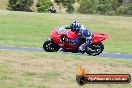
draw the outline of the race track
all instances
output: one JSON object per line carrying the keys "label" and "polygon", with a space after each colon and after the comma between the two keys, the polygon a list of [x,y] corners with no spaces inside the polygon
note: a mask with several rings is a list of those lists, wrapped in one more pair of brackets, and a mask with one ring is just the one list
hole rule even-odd
{"label": "race track", "polygon": [[[20,51],[32,51],[43,52],[45,51],[41,48],[36,48],[22,47],[8,46],[0,46],[0,50],[7,50]],[[127,54],[113,53],[104,52],[99,55],[97,56],[102,57],[106,57],[115,58],[124,59],[128,59],[132,60],[132,54]],[[64,52],[64,54],[72,54],[69,52]],[[85,55],[87,55],[86,53]],[[61,52],[61,51],[60,50],[60,52]],[[74,54],[75,54],[75,53],[74,52]],[[76,52],[76,54],[77,54],[77,53]]]}

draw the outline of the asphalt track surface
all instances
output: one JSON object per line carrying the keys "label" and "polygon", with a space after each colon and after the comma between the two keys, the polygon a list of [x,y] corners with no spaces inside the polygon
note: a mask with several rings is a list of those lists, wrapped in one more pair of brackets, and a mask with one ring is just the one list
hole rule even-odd
{"label": "asphalt track surface", "polygon": [[[46,52],[41,48],[36,48],[22,47],[8,46],[0,46],[0,50],[6,50],[19,51],[31,51],[42,52]],[[116,58],[119,59],[117,58],[122,59],[128,59],[132,60],[132,54],[126,54],[116,53],[112,53],[104,52],[99,55],[97,56],[102,57]],[[69,52],[64,52],[64,54],[74,54],[70,52]],[[86,54],[81,54],[82,55],[88,55]],[[77,53],[73,53],[75,54],[77,54]],[[61,52],[63,51],[58,51]],[[80,54],[79,54],[79,55],[80,55]]]}

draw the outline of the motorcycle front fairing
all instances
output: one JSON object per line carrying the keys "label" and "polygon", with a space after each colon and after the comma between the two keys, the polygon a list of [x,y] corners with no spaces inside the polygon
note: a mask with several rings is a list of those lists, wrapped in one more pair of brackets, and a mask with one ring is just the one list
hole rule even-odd
{"label": "motorcycle front fairing", "polygon": [[76,49],[77,46],[73,45],[69,43],[61,42],[59,38],[62,36],[66,36],[69,40],[75,40],[77,36],[75,33],[69,30],[70,31],[66,31],[63,27],[59,27],[61,28],[54,29],[51,34],[50,36],[56,44],[57,44],[62,48],[67,51],[71,51],[75,49]]}
{"label": "motorcycle front fairing", "polygon": [[62,43],[59,39],[62,35],[66,35],[64,34],[59,34],[56,29],[54,29],[51,34],[50,36],[56,44],[61,44]]}

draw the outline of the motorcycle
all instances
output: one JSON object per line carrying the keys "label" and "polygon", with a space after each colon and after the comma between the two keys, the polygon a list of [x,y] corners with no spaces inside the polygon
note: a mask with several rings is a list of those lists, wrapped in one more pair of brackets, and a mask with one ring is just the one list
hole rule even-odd
{"label": "motorcycle", "polygon": [[[61,48],[64,50],[62,51],[69,52],[77,53],[78,52],[78,48],[81,44],[85,43],[85,39],[83,37],[77,45],[73,45],[70,43],[66,42],[67,38],[69,40],[75,40],[77,36],[77,34],[76,33],[69,30],[66,30],[65,27],[61,27],[53,29],[52,34],[51,32],[50,38],[49,38],[45,41],[43,45],[43,49],[47,52],[56,52]],[[95,56],[100,54],[104,50],[104,46],[102,42],[103,41],[108,38],[108,34],[93,32],[92,35],[92,41],[91,45],[87,46],[85,50],[85,52],[89,55]]]}

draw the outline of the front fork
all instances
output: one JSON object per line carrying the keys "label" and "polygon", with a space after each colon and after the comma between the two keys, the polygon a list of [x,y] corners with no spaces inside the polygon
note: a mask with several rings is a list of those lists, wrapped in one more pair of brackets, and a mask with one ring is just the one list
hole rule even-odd
{"label": "front fork", "polygon": [[53,41],[53,39],[49,37],[47,40],[48,41]]}
{"label": "front fork", "polygon": [[87,46],[85,42],[84,45],[83,43],[80,47],[79,45],[78,52],[84,54],[86,52]]}

